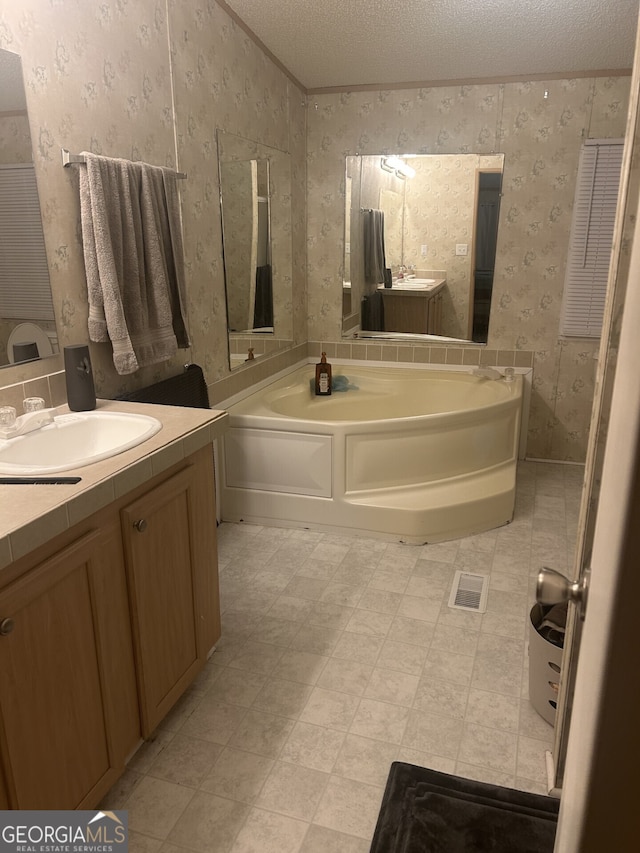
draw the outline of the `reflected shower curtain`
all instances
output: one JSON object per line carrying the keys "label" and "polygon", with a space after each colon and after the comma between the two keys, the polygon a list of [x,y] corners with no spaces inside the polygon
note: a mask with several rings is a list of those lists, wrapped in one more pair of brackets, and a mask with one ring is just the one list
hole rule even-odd
{"label": "reflected shower curtain", "polygon": [[378,288],[385,280],[386,263],[384,241],[384,213],[380,210],[368,209],[362,211],[363,217],[363,240],[365,291],[361,306],[361,329],[369,331],[385,331],[383,298]]}
{"label": "reflected shower curtain", "polygon": [[269,264],[257,267],[256,274],[255,299],[253,328],[256,329],[267,327],[273,327],[274,322],[273,313],[273,299],[272,276],[271,266]]}

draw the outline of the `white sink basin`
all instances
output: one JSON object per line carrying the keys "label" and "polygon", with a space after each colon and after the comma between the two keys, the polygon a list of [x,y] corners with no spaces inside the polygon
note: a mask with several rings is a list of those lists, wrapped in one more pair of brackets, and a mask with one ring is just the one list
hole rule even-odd
{"label": "white sink basin", "polygon": [[[438,284],[439,279],[425,278],[415,278],[413,279],[403,279],[394,281],[391,290],[394,291],[428,291]],[[382,290],[385,285],[379,285],[378,289]]]}
{"label": "white sink basin", "polygon": [[154,417],[138,414],[93,411],[64,414],[56,416],[53,423],[22,436],[0,441],[0,474],[19,475],[43,475],[78,468],[118,454],[140,444],[157,433],[162,427],[161,422]]}
{"label": "white sink basin", "polygon": [[431,278],[427,279],[416,278],[414,279],[405,279],[394,283],[392,287],[405,290],[418,290],[427,289],[432,285],[436,283],[436,280]]}

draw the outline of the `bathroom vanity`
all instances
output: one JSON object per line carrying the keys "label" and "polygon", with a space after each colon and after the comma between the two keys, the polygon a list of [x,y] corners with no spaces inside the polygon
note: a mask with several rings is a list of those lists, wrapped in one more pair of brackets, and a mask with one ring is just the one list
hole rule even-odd
{"label": "bathroom vanity", "polygon": [[213,452],[212,443],[226,429],[226,412],[99,401],[99,408],[151,414],[162,422],[162,429],[143,444],[105,460],[65,473],[82,477],[77,485],[0,485],[3,510],[0,526],[0,809],[62,809],[95,807],[124,770],[125,764],[140,743],[151,734],[204,665],[220,635]]}
{"label": "bathroom vanity", "polygon": [[430,283],[421,286],[419,279],[410,279],[405,282],[395,282],[392,288],[380,288],[384,301],[385,330],[408,334],[442,335],[442,306],[443,292],[446,285],[446,279],[424,279]]}

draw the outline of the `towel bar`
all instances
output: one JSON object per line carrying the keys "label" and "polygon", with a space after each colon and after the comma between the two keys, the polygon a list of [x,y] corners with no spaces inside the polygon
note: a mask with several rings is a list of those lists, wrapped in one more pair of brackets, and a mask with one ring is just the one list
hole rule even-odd
{"label": "towel bar", "polygon": [[[85,163],[86,159],[84,155],[71,153],[66,149],[62,147],[62,163],[64,168],[70,165]],[[187,179],[187,174],[182,172],[175,172],[177,179]]]}

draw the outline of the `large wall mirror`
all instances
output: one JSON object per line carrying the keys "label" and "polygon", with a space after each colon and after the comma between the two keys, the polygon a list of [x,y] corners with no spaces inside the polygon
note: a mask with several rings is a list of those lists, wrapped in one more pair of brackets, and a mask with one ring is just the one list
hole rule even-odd
{"label": "large wall mirror", "polygon": [[32,143],[24,89],[20,56],[0,49],[0,366],[46,357],[58,353],[58,345],[39,201],[33,161]]}
{"label": "large wall mirror", "polygon": [[217,130],[218,154],[230,365],[232,369],[292,344],[291,163],[288,153],[242,137]]}
{"label": "large wall mirror", "polygon": [[355,156],[346,157],[345,190],[345,246],[343,296],[343,337],[366,336],[388,338],[421,335],[486,345],[487,340],[495,260],[504,155],[453,154],[449,155]]}

